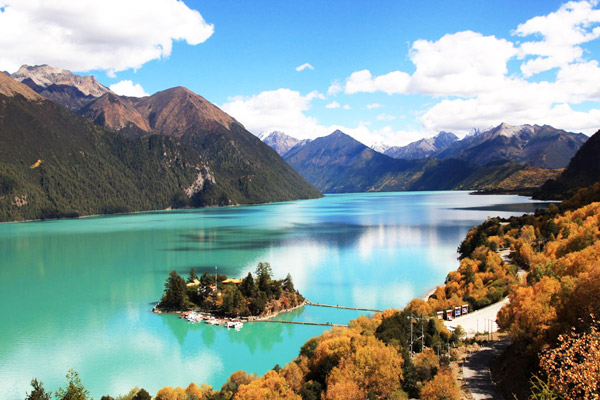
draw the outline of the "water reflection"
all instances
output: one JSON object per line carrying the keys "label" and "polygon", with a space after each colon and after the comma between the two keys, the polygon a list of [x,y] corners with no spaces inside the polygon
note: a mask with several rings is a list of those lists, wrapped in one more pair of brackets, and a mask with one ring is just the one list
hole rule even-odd
{"label": "water reflection", "polygon": [[[254,269],[259,261],[270,261],[277,279],[291,272],[296,286],[310,301],[380,309],[403,306],[407,301],[443,281],[448,271],[456,268],[456,248],[470,227],[490,215],[493,205],[522,203],[524,199],[514,196],[470,196],[464,193],[421,192],[336,195],[317,200],[235,208],[173,211],[72,220],[0,225],[0,303],[10,305],[0,325],[0,391],[7,400],[22,398],[32,377],[40,377],[51,391],[64,384],[64,375],[69,368],[75,368],[95,398],[127,392],[136,385],[155,393],[160,387],[207,382],[218,388],[232,372],[240,369],[260,373],[294,358],[305,340],[322,332],[326,327],[268,323],[247,324],[240,332],[202,324],[190,324],[172,315],[150,314],[151,304],[162,296],[166,276],[172,269],[186,275],[192,266],[198,272],[214,273],[214,266],[231,277],[242,277]],[[360,312],[313,307],[306,307],[278,317],[284,319],[345,324]]]}

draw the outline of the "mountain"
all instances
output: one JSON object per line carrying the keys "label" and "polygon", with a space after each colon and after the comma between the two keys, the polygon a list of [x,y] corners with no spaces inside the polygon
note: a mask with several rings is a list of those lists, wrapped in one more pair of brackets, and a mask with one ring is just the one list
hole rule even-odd
{"label": "mountain", "polygon": [[262,139],[264,143],[272,148],[282,157],[288,152],[295,147],[302,146],[310,142],[310,140],[306,139],[302,140],[294,138],[279,131],[274,131]]}
{"label": "mountain", "polygon": [[97,82],[93,76],[80,76],[75,74],[70,71],[46,65],[34,66],[23,65],[18,71],[11,75],[11,77],[23,83],[31,88],[39,94],[49,99],[59,103],[73,110],[77,110],[96,98],[101,96],[106,93],[112,93],[109,89]]}
{"label": "mountain", "polygon": [[13,79],[9,78],[5,73],[0,72],[0,95],[3,95],[5,97],[10,98],[14,97],[18,95],[23,97],[24,99],[32,101],[42,101],[45,99],[37,93],[26,85],[21,84]]}
{"label": "mountain", "polygon": [[336,131],[325,137],[318,138],[305,145],[293,154],[285,155],[284,159],[306,179],[323,192],[359,192],[376,190],[381,187],[380,181],[384,175],[390,171],[409,169],[410,165],[400,160],[395,160],[378,153],[340,131]]}
{"label": "mountain", "polygon": [[78,112],[89,118],[99,125],[113,129],[129,137],[137,137],[149,134],[157,134],[172,137],[198,151],[214,173],[215,179],[219,182],[224,204],[260,203],[264,202],[319,197],[320,193],[312,187],[271,148],[245,129],[240,123],[201,96],[183,87],[175,87],[141,98],[125,97],[107,93],[91,102]]}
{"label": "mountain", "polygon": [[431,138],[425,138],[402,147],[394,146],[385,149],[382,153],[393,158],[402,159],[420,159],[430,157],[437,153],[442,151],[458,140],[458,137],[452,133],[443,131]]}
{"label": "mountain", "polygon": [[600,181],[600,130],[588,139],[572,158],[564,172],[555,180],[548,180],[542,187],[539,192],[535,193],[534,197],[542,199],[567,199],[576,193],[578,189],[590,186]]}
{"label": "mountain", "polygon": [[59,85],[66,85],[75,87],[85,95],[90,95],[94,97],[98,97],[111,91],[109,89],[97,82],[93,76],[82,76],[74,74],[70,71],[46,65],[34,66],[23,65],[11,77],[18,81],[22,81],[28,78],[38,85],[45,88],[54,84]]}
{"label": "mountain", "polygon": [[[177,137],[150,133],[138,138],[130,138],[98,125],[58,104],[39,96],[28,87],[0,73],[0,220],[5,221],[158,209],[171,207],[243,204],[314,197],[321,196],[318,191],[307,183],[273,151],[249,133],[240,139],[219,131],[205,132],[206,146],[211,145],[211,151],[205,151],[202,143],[193,146]],[[232,129],[241,129],[233,121]]]}
{"label": "mountain", "polygon": [[482,165],[498,161],[510,161],[535,167],[549,169],[564,168],[580,147],[589,138],[585,135],[580,133],[572,133],[557,129],[547,125],[542,126],[536,125],[524,125],[512,126],[504,123],[494,128],[469,135],[462,140],[454,142],[444,150],[435,154],[436,157],[445,159],[454,158],[465,160]]}
{"label": "mountain", "polygon": [[371,148],[371,149],[380,153],[385,154],[386,151],[393,147],[381,142],[377,142],[369,147]]}
{"label": "mountain", "polygon": [[325,137],[318,138],[303,146],[296,152],[288,152],[284,157],[303,177],[322,191],[328,193],[351,192],[411,190],[482,190],[503,188],[507,190],[525,186],[538,187],[549,177],[555,177],[558,172],[539,169],[513,163],[498,162],[483,166],[458,159],[438,159],[434,158],[415,160],[395,159],[377,152],[338,130]]}
{"label": "mountain", "polygon": [[151,130],[148,120],[131,104],[137,100],[129,99],[123,96],[119,96],[112,93],[107,93],[93,101],[88,103],[77,112],[99,125],[107,127],[114,130],[120,131],[130,137],[142,136],[148,134]]}

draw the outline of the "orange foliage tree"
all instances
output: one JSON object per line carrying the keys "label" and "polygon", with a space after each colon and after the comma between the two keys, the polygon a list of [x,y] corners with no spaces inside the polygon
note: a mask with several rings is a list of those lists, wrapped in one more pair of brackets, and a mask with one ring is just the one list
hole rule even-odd
{"label": "orange foliage tree", "polygon": [[267,372],[264,376],[246,385],[241,385],[238,389],[234,397],[237,400],[273,400],[278,399],[301,400],[301,397],[292,390],[285,379],[276,372],[272,370]]}
{"label": "orange foliage tree", "polygon": [[433,379],[425,384],[421,391],[420,400],[460,400],[460,391],[451,371],[447,368],[441,370]]}
{"label": "orange foliage tree", "polygon": [[366,398],[387,399],[393,397],[401,390],[403,359],[396,349],[385,344],[373,337],[368,337],[366,343],[358,348],[352,353],[342,359],[339,365],[333,368],[327,380],[327,390],[324,398],[330,400],[339,399],[361,399]]}
{"label": "orange foliage tree", "polygon": [[598,323],[594,322],[591,327],[589,332],[579,334],[574,332],[568,335],[560,335],[559,340],[559,345],[555,348],[545,352],[541,357],[540,366],[548,376],[550,385],[563,399],[568,400],[580,399],[585,400],[600,400],[600,333],[598,329]]}
{"label": "orange foliage tree", "polygon": [[185,400],[186,396],[186,392],[183,388],[179,387],[174,388],[172,387],[164,387],[158,391],[156,395],[155,400]]}

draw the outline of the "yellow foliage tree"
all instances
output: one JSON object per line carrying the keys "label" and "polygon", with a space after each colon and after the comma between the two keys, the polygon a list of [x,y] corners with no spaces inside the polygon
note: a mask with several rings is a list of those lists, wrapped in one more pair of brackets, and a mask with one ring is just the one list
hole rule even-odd
{"label": "yellow foliage tree", "polygon": [[200,400],[210,395],[214,392],[211,386],[207,384],[202,384],[202,386],[198,386],[196,383],[192,383],[184,390],[188,398],[190,397],[199,399]]}
{"label": "yellow foliage tree", "polygon": [[286,380],[274,371],[272,370],[267,372],[264,376],[246,385],[241,385],[233,398],[237,400],[277,400],[275,399],[301,400],[301,397],[293,392]]}
{"label": "yellow foliage tree", "polygon": [[544,353],[541,358],[540,365],[548,376],[550,385],[563,399],[568,400],[580,399],[585,400],[600,400],[600,334],[596,323],[593,322],[589,333],[563,335],[559,336],[559,346]]}
{"label": "yellow foliage tree", "polygon": [[363,398],[367,396],[373,396],[378,399],[386,399],[390,397],[401,389],[403,360],[400,354],[392,347],[386,345],[373,337],[369,337],[364,345],[357,348],[355,352],[343,358],[339,365],[333,368],[327,380],[327,390],[324,397],[329,400]]}
{"label": "yellow foliage tree", "polygon": [[442,369],[433,379],[425,384],[421,391],[420,398],[422,400],[460,400],[460,391],[452,372],[448,369]]}
{"label": "yellow foliage tree", "polygon": [[158,391],[155,397],[155,400],[185,400],[186,396],[186,392],[183,388],[179,387],[164,387]]}
{"label": "yellow foliage tree", "polygon": [[554,298],[561,288],[561,284],[556,280],[547,276],[544,277],[532,287],[518,287],[510,296],[510,303],[503,307],[498,314],[498,324],[502,329],[506,329],[513,340],[529,343],[537,342],[544,339],[551,326],[555,321],[557,316],[556,305]]}
{"label": "yellow foliage tree", "polygon": [[413,357],[413,363],[416,369],[419,379],[424,382],[432,379],[435,375],[439,367],[439,362],[438,358],[433,350],[427,347],[423,352],[418,354]]}

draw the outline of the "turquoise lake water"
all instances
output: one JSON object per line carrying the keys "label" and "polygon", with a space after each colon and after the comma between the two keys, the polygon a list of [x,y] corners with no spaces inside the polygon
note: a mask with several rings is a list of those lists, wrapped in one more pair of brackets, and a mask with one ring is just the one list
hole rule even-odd
{"label": "turquoise lake water", "polygon": [[[2,315],[0,326],[0,399],[23,399],[34,376],[43,381],[47,389],[54,391],[65,384],[65,373],[74,367],[94,398],[127,393],[134,386],[146,388],[153,396],[162,386],[187,386],[190,382],[207,383],[218,389],[231,373],[240,369],[261,374],[277,364],[283,365],[298,355],[299,348],[306,340],[323,332],[326,327],[265,323],[246,324],[240,332],[203,324],[190,324],[172,315],[155,315],[149,311],[161,297],[166,276],[173,269],[186,276],[192,266],[197,272],[218,270],[231,277],[243,277],[261,261],[270,262],[276,279],[291,272],[296,288],[312,302],[379,309],[403,307],[409,300],[442,283],[447,273],[457,267],[456,249],[470,227],[490,216],[509,216],[533,210],[530,200],[515,196],[472,196],[465,192],[407,192],[329,195],[322,199],[255,206],[160,212],[69,220],[0,224],[0,300]],[[362,313],[308,306],[277,318],[304,321],[346,323]],[[509,203],[511,212],[499,211]]]}

